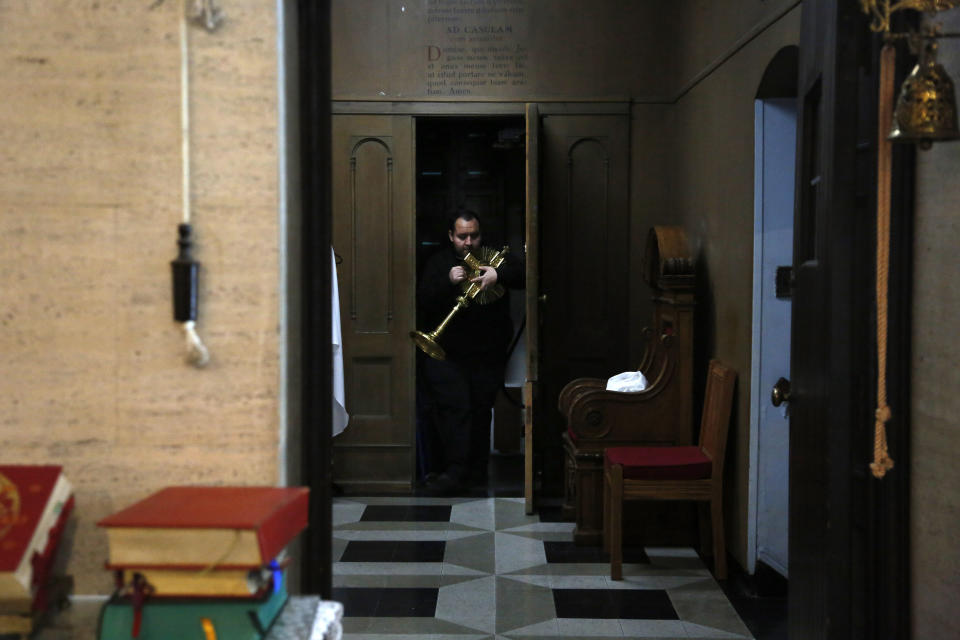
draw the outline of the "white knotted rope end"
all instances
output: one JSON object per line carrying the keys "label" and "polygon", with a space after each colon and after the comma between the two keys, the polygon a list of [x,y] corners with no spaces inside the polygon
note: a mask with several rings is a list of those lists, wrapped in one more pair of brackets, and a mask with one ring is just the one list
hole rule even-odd
{"label": "white knotted rope end", "polygon": [[188,362],[196,367],[201,368],[207,365],[210,359],[209,350],[202,342],[195,328],[195,321],[188,321],[183,323],[186,340],[187,350],[186,358]]}
{"label": "white knotted rope end", "polygon": [[194,0],[191,7],[188,12],[188,18],[204,27],[209,32],[213,32],[223,23],[225,16],[221,8],[217,6],[213,0]]}

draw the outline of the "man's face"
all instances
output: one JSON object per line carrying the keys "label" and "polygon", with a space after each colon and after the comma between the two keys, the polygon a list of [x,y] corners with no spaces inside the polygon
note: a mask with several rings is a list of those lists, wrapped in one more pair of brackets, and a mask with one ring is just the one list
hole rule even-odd
{"label": "man's face", "polygon": [[467,221],[459,217],[455,222],[454,231],[448,231],[449,238],[453,244],[455,252],[462,257],[472,250],[481,246],[482,240],[480,230],[479,222],[475,219]]}

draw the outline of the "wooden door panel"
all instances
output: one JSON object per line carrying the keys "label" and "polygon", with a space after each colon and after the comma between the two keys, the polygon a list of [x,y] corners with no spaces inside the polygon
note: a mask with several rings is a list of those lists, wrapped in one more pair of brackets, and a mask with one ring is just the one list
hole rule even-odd
{"label": "wooden door panel", "polygon": [[568,164],[567,189],[569,194],[565,216],[568,227],[566,242],[563,252],[571,291],[577,292],[577,301],[570,309],[572,323],[581,333],[581,339],[576,342],[577,355],[591,354],[595,357],[605,352],[602,346],[610,319],[605,316],[609,282],[605,271],[610,265],[601,258],[603,252],[587,251],[586,247],[604,248],[609,246],[609,232],[618,222],[615,218],[618,212],[611,210],[612,204],[609,200],[609,152],[604,141],[593,138],[581,138],[571,145],[567,159]]}
{"label": "wooden door panel", "polygon": [[400,486],[395,469],[409,465],[410,452],[406,446],[354,446],[339,452],[343,463],[336,467],[336,482],[344,488],[359,491],[375,490],[379,488]]}
{"label": "wooden door panel", "polygon": [[396,212],[392,207],[393,167],[392,136],[354,138],[350,156],[350,178],[351,200],[350,206],[352,246],[351,257],[354,276],[351,280],[351,320],[355,322],[354,330],[360,333],[389,333],[392,314],[391,277],[385,277],[391,266],[392,247],[391,228]]}
{"label": "wooden door panel", "polygon": [[544,194],[545,200],[541,223],[544,246],[549,248],[542,256],[542,289],[548,294],[544,322],[545,341],[552,348],[551,371],[569,379],[580,375],[609,376],[624,363],[627,291],[624,285],[626,275],[628,215],[627,205],[628,125],[626,118],[613,116],[551,116],[544,119],[544,172],[549,187]]}
{"label": "wooden door panel", "polygon": [[392,413],[392,397],[390,381],[393,377],[392,370],[392,359],[383,357],[365,358],[354,355],[351,361],[352,369],[350,395],[353,399],[351,406],[351,415],[356,419],[378,419],[388,418]]}
{"label": "wooden door panel", "polygon": [[540,383],[545,432],[541,443],[548,482],[559,482],[562,457],[559,447],[560,417],[556,409],[558,392],[570,379],[586,376],[606,378],[627,368],[627,276],[629,215],[628,207],[629,119],[626,115],[581,115],[551,114],[542,118],[543,199],[539,224],[541,234],[540,289],[545,298],[542,312]]}
{"label": "wooden door panel", "polygon": [[407,116],[379,115],[342,115],[333,117],[332,162],[333,184],[333,239],[335,251],[344,258],[338,270],[342,326],[346,405],[351,420],[345,432],[334,440],[334,479],[348,490],[395,490],[409,488],[413,471],[413,383],[414,354],[407,334],[414,325],[414,275],[412,220],[412,119]]}
{"label": "wooden door panel", "polygon": [[544,120],[546,178],[551,187],[545,194],[546,204],[541,223],[545,244],[550,249],[543,259],[543,288],[547,293],[546,338],[551,345],[562,345],[564,360],[577,362],[573,367],[582,373],[568,375],[606,375],[621,359],[625,337],[625,312],[626,291],[623,285],[627,261],[626,233],[628,228],[626,193],[627,179],[627,123],[625,119],[609,116],[551,116]]}

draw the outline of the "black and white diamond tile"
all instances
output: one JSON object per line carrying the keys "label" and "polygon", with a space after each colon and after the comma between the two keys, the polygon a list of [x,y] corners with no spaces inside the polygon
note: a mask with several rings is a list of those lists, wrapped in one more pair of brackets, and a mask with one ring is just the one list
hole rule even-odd
{"label": "black and white diamond tile", "polygon": [[608,560],[600,549],[572,545],[572,522],[543,522],[525,514],[523,498],[341,498],[334,502],[334,599],[343,602],[345,638],[363,640],[415,637],[429,640],[485,638],[536,640],[542,638],[644,638],[654,640],[682,638],[751,639],[749,632],[692,548],[625,548],[624,581],[610,581]]}

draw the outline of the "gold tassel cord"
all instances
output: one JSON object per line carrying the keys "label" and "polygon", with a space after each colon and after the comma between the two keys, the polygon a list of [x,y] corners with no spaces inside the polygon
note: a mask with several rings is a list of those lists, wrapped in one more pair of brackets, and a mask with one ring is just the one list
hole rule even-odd
{"label": "gold tassel cord", "polygon": [[887,403],[886,390],[888,300],[892,145],[887,138],[885,128],[891,120],[894,91],[895,47],[888,42],[881,50],[878,124],[877,217],[876,288],[877,322],[877,408],[875,412],[874,459],[870,466],[873,476],[880,479],[895,465],[887,452],[886,424],[893,415]]}

